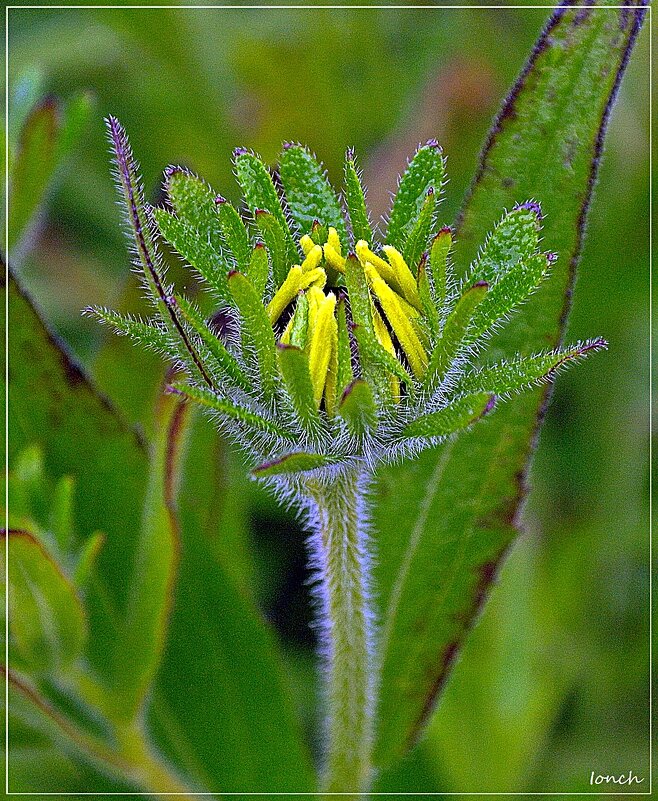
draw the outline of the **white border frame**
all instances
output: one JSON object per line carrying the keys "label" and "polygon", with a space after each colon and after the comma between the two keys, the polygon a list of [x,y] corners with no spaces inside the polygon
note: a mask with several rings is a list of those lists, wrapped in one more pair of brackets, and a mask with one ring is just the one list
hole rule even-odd
{"label": "white border frame", "polygon": [[[653,50],[652,5],[650,1],[644,6],[631,7],[622,5],[599,6],[571,5],[569,9],[624,9],[635,12],[645,11],[648,17],[649,55],[649,187],[648,198],[649,220],[649,512],[649,694],[648,702],[649,722],[649,787],[648,791],[628,792],[597,790],[582,792],[423,792],[332,793],[336,796],[597,796],[603,795],[626,796],[650,796],[652,792],[653,700],[652,667],[653,613],[653,542],[652,473],[653,458],[652,441],[653,417],[652,397],[653,377],[653,356],[652,343],[653,321],[653,201],[652,181],[653,175],[652,151],[653,139],[652,82]],[[105,10],[120,9],[152,10],[174,8],[180,9],[241,10],[345,9],[349,10],[378,9],[423,9],[432,10],[455,9],[469,10],[474,9],[546,9],[554,12],[560,6],[556,5],[379,5],[330,5],[183,5],[167,4],[139,5],[9,5],[5,7],[5,240],[5,281],[8,286],[9,264],[9,189],[8,185],[9,165],[9,10],[56,9]],[[50,796],[67,795],[73,797],[98,796],[180,796],[173,792],[121,792],[113,793],[9,792],[9,676],[5,673],[5,792],[7,796]],[[9,310],[9,297],[6,291],[5,304],[5,475],[9,474],[9,334],[8,330]],[[327,796],[320,792],[216,792],[190,793],[194,797],[251,796]],[[8,591],[5,598],[5,663],[9,665]],[[9,485],[5,480],[5,529],[9,530]],[[5,583],[8,588],[8,537],[5,541]]]}

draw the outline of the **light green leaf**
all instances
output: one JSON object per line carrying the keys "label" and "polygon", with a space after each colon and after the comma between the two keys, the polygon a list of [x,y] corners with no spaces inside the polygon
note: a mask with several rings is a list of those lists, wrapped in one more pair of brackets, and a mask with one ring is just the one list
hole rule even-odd
{"label": "light green leaf", "polygon": [[280,175],[289,209],[302,234],[310,234],[313,224],[316,220],[322,225],[335,228],[339,235],[343,249],[347,248],[347,233],[339,199],[330,184],[322,167],[306,148],[300,145],[290,144],[285,147],[280,159]]}
{"label": "light green leaf", "polygon": [[311,471],[336,464],[340,462],[342,457],[324,454],[320,454],[300,452],[295,452],[262,464],[252,470],[252,474],[258,477],[266,477],[278,475],[285,475]]}
{"label": "light green leaf", "polygon": [[437,205],[438,194],[433,188],[429,189],[418,215],[410,230],[406,240],[403,256],[412,273],[416,275],[419,262],[422,255],[427,249]]}
{"label": "light green leaf", "polygon": [[70,581],[42,544],[31,533],[21,530],[2,531],[2,570],[4,575],[5,537],[8,559],[8,595],[10,640],[9,644],[10,662],[16,661],[18,666],[32,671],[58,673],[65,671],[82,654],[86,633],[86,623],[83,608]]}
{"label": "light green leaf", "polygon": [[285,279],[292,264],[289,261],[285,231],[275,216],[269,212],[258,208],[254,213],[256,223],[261,232],[264,241],[270,256],[274,281],[277,287],[281,285]]}
{"label": "light green leaf", "polygon": [[219,218],[219,224],[225,242],[234,256],[238,270],[246,272],[252,259],[251,243],[247,229],[238,211],[227,201],[223,198],[217,197],[215,201]]}
{"label": "light green leaf", "polygon": [[[375,506],[375,526],[378,531],[377,584],[382,607],[382,668],[376,762],[381,767],[397,761],[420,736],[466,635],[487,594],[497,568],[516,533],[515,514],[525,491],[523,479],[536,432],[537,416],[544,404],[544,393],[537,390],[502,406],[489,420],[409,464],[383,472]],[[521,78],[505,102],[484,153],[482,165],[462,213],[455,260],[462,277],[476,256],[479,244],[500,218],[501,210],[535,197],[541,201],[545,216],[542,246],[561,255],[548,280],[493,343],[504,352],[529,353],[559,343],[573,283],[573,265],[579,257],[585,219],[611,102],[644,13],[637,2],[624,8],[558,9],[552,17]],[[412,532],[403,542],[400,530]]]}
{"label": "light green leaf", "polygon": [[416,419],[405,427],[402,433],[404,438],[423,437],[446,437],[468,427],[477,421],[493,407],[494,396],[490,393],[482,392],[455,399],[445,408]]}
{"label": "light green leaf", "polygon": [[165,186],[170,203],[178,218],[189,228],[197,232],[206,245],[210,245],[213,250],[219,251],[221,247],[221,226],[217,205],[215,201],[216,195],[210,186],[194,174],[177,167],[169,167],[166,171]]}
{"label": "light green leaf", "polygon": [[268,254],[264,245],[258,243],[251,254],[249,264],[247,268],[246,274],[248,278],[253,285],[260,297],[264,295],[269,274],[269,267]]}
{"label": "light green leaf", "polygon": [[371,244],[373,243],[373,234],[366,202],[365,194],[353,150],[348,150],[345,158],[344,175],[344,197],[350,222],[354,244],[361,239]]}
{"label": "light green leaf", "polygon": [[338,407],[338,413],[342,417],[351,433],[357,436],[362,436],[375,427],[377,420],[377,409],[370,385],[361,379],[357,379],[346,388],[343,394]]}
{"label": "light green leaf", "polygon": [[274,334],[265,309],[255,289],[246,277],[239,273],[236,272],[229,274],[229,289],[240,312],[242,325],[243,350],[253,349],[261,381],[261,385],[266,397],[271,398],[274,394],[277,374],[275,344]]}
{"label": "light green leaf", "polygon": [[277,351],[279,368],[292,404],[303,427],[312,432],[316,430],[320,422],[318,411],[315,402],[307,354],[299,348],[291,345],[277,344]]}

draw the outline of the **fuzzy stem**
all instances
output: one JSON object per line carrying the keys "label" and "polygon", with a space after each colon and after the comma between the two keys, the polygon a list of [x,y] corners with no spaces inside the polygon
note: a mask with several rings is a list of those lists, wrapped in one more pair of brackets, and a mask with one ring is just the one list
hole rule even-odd
{"label": "fuzzy stem", "polygon": [[366,791],[370,782],[373,721],[373,680],[372,615],[369,598],[369,562],[365,502],[368,474],[362,464],[307,482],[306,489],[311,499],[311,517],[314,527],[310,540],[311,556],[318,573],[318,593],[321,605],[321,645],[325,661],[326,723],[326,757],[322,788],[325,793],[357,793]]}

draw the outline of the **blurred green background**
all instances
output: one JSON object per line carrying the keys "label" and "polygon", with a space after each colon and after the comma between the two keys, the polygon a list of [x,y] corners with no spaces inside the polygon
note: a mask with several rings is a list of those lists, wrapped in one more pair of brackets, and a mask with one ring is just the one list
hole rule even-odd
{"label": "blurred green background", "polygon": [[[449,178],[441,221],[452,223],[473,174],[488,127],[548,15],[548,9],[410,8],[314,9],[12,9],[9,13],[9,91],[28,70],[42,71],[45,90],[64,97],[89,89],[97,99],[93,120],[53,194],[34,248],[20,266],[20,273],[45,315],[110,397],[147,430],[161,372],[158,361],[118,341],[107,342],[100,328],[79,315],[88,303],[138,309],[109,172],[103,117],[111,112],[125,124],[141,166],[148,198],[157,202],[163,169],[171,162],[193,168],[229,199],[238,199],[229,156],[236,145],[251,147],[273,161],[284,139],[309,143],[338,185],[345,146],[354,145],[364,167],[371,206],[377,216],[385,210],[397,176],[417,143],[436,136],[447,154]],[[648,426],[649,248],[648,229],[649,145],[648,30],[642,32],[611,121],[569,324],[568,341],[602,334],[611,349],[559,379],[534,464],[524,533],[510,557],[478,627],[470,639],[424,741],[398,771],[381,779],[379,790],[478,792],[587,791],[590,772],[633,772],[648,781]],[[283,643],[307,727],[314,727],[314,656],[302,531],[253,484],[235,479],[227,513],[245,527],[255,557],[251,566],[259,604]],[[214,545],[239,572],[241,558],[219,530]],[[183,286],[193,281],[171,262]],[[240,475],[233,456],[224,454],[233,474]]]}

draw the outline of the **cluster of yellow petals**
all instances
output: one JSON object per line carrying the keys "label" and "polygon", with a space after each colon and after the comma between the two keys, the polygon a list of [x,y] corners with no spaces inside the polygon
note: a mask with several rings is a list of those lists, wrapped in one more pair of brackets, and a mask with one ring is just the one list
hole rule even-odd
{"label": "cluster of yellow petals", "polygon": [[[294,265],[268,305],[266,310],[273,326],[288,306],[303,292],[308,300],[308,317],[304,350],[308,353],[309,367],[316,404],[319,408],[324,395],[327,411],[331,414],[335,403],[338,333],[335,313],[336,297],[334,293],[324,291],[327,281],[327,268],[343,275],[346,268],[346,259],[343,255],[339,236],[335,228],[329,227],[326,244],[317,245],[308,234],[299,239],[305,257],[301,264]],[[382,247],[386,260],[373,252],[366,241],[360,240],[356,245],[355,251],[372,293],[388,323],[388,327],[373,301],[371,307],[374,331],[381,346],[396,359],[397,356],[389,328],[395,335],[417,380],[423,376],[428,364],[427,342],[419,321],[422,316],[422,307],[417,281],[400,252],[389,244]],[[289,344],[296,315],[292,315],[280,339],[282,343]],[[398,378],[390,376],[391,391],[393,398],[399,398],[400,386]]]}

